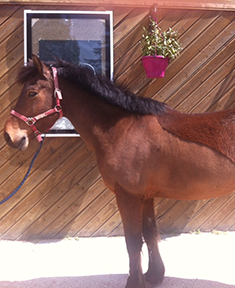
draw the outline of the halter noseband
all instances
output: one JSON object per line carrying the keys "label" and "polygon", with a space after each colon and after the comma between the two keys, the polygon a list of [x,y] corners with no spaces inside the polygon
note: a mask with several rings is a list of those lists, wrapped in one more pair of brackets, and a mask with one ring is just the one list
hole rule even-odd
{"label": "halter noseband", "polygon": [[[59,113],[59,117],[60,119],[63,115],[62,108],[60,102],[60,101],[62,98],[62,94],[60,89],[59,88],[58,78],[57,73],[57,69],[54,67],[52,67],[54,83],[54,88],[55,88],[54,92],[54,96],[56,100],[56,103],[55,107],[49,110],[34,117],[27,117],[19,113],[14,110],[11,111],[11,115],[12,115],[22,120],[29,126],[30,126],[33,131],[35,136],[40,143],[43,140],[41,136],[42,133],[36,128],[35,124],[38,120],[48,116],[54,113]],[[46,130],[49,131],[50,128]]]}

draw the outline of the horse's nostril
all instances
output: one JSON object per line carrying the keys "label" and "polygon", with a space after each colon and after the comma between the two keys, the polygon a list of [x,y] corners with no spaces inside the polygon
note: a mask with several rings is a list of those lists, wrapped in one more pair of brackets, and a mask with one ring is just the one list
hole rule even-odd
{"label": "horse's nostril", "polygon": [[4,134],[4,136],[5,140],[8,145],[13,148],[16,148],[14,145],[10,136],[6,131]]}
{"label": "horse's nostril", "polygon": [[8,133],[6,131],[4,134],[5,141],[8,143],[11,142],[11,139]]}
{"label": "horse's nostril", "polygon": [[19,142],[18,141],[17,148],[20,150],[25,150],[27,147],[27,137],[25,136],[23,136]]}

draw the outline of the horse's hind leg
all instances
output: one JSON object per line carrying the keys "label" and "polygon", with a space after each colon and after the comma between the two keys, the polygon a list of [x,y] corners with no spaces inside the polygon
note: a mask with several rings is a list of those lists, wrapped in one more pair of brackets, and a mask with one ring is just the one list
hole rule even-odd
{"label": "horse's hind leg", "polygon": [[119,185],[115,190],[116,197],[119,210],[122,218],[124,229],[126,243],[129,256],[129,263],[130,267],[128,280],[127,281],[126,288],[145,288],[145,280],[142,272],[141,261],[141,251],[143,242],[142,239],[142,217],[143,201],[140,197],[136,197],[130,194],[123,189]]}
{"label": "horse's hind leg", "polygon": [[143,228],[143,235],[148,248],[149,258],[149,266],[148,270],[145,275],[145,279],[149,282],[156,285],[162,282],[164,277],[165,270],[164,265],[159,252],[158,243],[158,233],[156,224],[155,220],[154,209],[154,201],[153,199],[149,199],[144,202],[142,226]]}

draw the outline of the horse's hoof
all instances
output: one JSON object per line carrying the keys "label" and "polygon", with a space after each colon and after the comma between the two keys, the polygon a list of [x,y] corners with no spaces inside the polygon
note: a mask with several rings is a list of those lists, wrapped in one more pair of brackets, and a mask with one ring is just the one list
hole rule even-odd
{"label": "horse's hoof", "polygon": [[164,274],[162,275],[160,275],[156,273],[152,273],[148,271],[145,274],[145,280],[150,283],[154,285],[157,285],[162,283],[164,278]]}
{"label": "horse's hoof", "polygon": [[142,276],[141,278],[137,278],[131,277],[129,276],[127,280],[127,284],[126,284],[125,288],[143,288],[147,287],[145,285],[145,279],[143,275]]}

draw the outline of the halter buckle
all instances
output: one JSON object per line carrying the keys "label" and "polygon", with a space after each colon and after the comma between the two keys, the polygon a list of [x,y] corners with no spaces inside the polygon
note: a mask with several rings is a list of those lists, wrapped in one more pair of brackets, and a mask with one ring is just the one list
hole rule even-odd
{"label": "halter buckle", "polygon": [[37,138],[37,136],[42,134],[41,133],[39,130],[35,130],[37,131],[34,131],[34,134]]}
{"label": "halter buckle", "polygon": [[54,93],[54,97],[61,100],[62,98],[62,93],[60,89],[59,88],[55,88]]}

